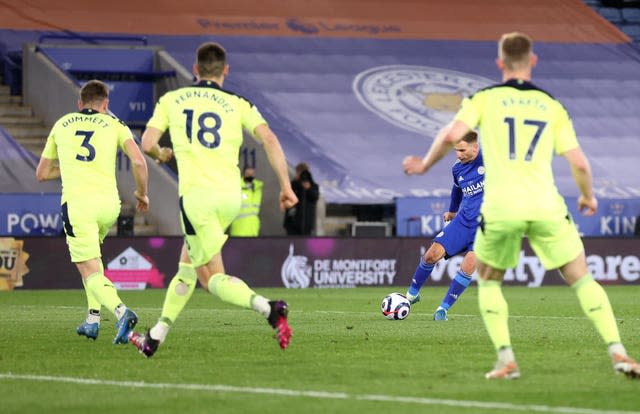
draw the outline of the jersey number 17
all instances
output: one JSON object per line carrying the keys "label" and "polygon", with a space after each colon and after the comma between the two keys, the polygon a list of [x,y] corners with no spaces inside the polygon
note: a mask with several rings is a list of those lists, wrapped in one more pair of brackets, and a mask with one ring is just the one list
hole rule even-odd
{"label": "jersey number 17", "polygon": [[[533,126],[537,128],[524,158],[525,161],[531,161],[533,153],[547,123],[543,121],[529,120],[527,119],[522,122],[526,126]],[[514,117],[505,117],[504,122],[508,125],[509,131],[509,159],[514,160],[516,159],[516,122]]]}

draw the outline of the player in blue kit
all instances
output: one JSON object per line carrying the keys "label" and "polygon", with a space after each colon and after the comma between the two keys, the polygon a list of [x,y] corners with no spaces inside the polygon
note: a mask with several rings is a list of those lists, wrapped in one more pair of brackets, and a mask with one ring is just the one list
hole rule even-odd
{"label": "player in blue kit", "polygon": [[[434,239],[433,243],[421,259],[417,267],[406,295],[413,305],[420,300],[419,291],[432,272],[436,263],[443,258],[447,259],[460,253],[466,252],[460,267],[450,285],[449,289],[434,314],[434,320],[447,320],[447,313],[471,282],[471,276],[476,270],[476,259],[473,247],[484,186],[484,167],[476,132],[470,131],[456,144],[455,149],[458,160],[452,167],[453,185],[449,210],[443,214],[444,221],[449,223]],[[415,156],[409,156],[404,159],[403,166],[405,173],[409,175],[424,173],[422,159]]]}

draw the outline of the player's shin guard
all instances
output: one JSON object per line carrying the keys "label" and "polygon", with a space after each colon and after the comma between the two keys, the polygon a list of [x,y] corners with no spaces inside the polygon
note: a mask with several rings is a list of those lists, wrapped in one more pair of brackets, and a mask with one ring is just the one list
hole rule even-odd
{"label": "player's shin guard", "polygon": [[249,309],[252,309],[252,300],[256,293],[248,287],[247,283],[236,277],[220,273],[217,273],[211,277],[208,283],[208,288],[209,292],[218,297],[225,302],[229,303]]}
{"label": "player's shin guard", "polygon": [[620,338],[618,329],[608,296],[600,284],[595,281],[589,273],[571,286],[574,290],[578,298],[583,311],[592,322],[603,339],[607,344],[620,343]]}
{"label": "player's shin guard", "polygon": [[178,271],[169,284],[162,309],[161,320],[167,320],[173,323],[182,311],[192,295],[195,289],[197,282],[197,274],[192,264],[180,262]]}
{"label": "player's shin guard", "polygon": [[511,347],[510,337],[508,325],[508,306],[501,290],[501,282],[497,281],[488,281],[478,280],[478,293],[479,307],[481,315],[488,333],[496,350],[500,350],[502,348]]}
{"label": "player's shin guard", "polygon": [[118,295],[115,287],[112,282],[101,273],[94,273],[86,278],[85,282],[88,294],[93,295],[102,306],[104,306],[115,315],[115,310],[122,302]]}

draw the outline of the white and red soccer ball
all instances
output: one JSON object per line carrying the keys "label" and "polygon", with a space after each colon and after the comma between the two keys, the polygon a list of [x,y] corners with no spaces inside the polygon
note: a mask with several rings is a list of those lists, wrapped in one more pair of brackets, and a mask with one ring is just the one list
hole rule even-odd
{"label": "white and red soccer ball", "polygon": [[392,320],[402,320],[408,317],[410,310],[410,302],[405,295],[395,292],[386,296],[383,300],[381,304],[381,309],[382,313],[387,319]]}

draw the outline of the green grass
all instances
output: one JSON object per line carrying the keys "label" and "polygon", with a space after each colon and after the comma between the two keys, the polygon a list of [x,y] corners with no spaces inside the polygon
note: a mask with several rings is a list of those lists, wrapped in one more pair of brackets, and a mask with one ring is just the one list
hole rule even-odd
{"label": "green grass", "polygon": [[[613,373],[605,347],[588,320],[584,318],[572,290],[565,287],[524,288],[504,287],[505,295],[510,305],[510,324],[515,352],[523,375],[518,381],[485,381],[482,374],[493,366],[495,355],[478,313],[476,287],[470,288],[452,310],[449,322],[433,322],[430,316],[444,293],[444,288],[423,288],[423,301],[414,306],[407,321],[387,321],[380,315],[379,304],[388,288],[329,290],[259,290],[268,297],[286,297],[291,307],[290,322],[295,332],[291,346],[284,352],[280,351],[266,322],[255,313],[227,305],[198,289],[157,354],[146,360],[129,345],[112,346],[115,318],[104,313],[99,339],[95,342],[76,336],[75,329],[85,315],[83,291],[17,291],[0,293],[0,413],[104,413],[127,412],[166,413],[347,413],[384,412],[484,413],[537,412],[529,405],[544,406],[537,411],[587,413],[599,410],[640,411],[640,381],[631,381]],[[638,359],[640,355],[640,286],[626,287],[607,287],[627,350]],[[140,292],[121,292],[121,297],[140,317],[139,329],[152,325],[159,315],[165,290],[152,290]],[[272,391],[257,392],[260,387],[299,391],[285,396]],[[89,379],[99,380],[94,384],[76,382]],[[304,391],[326,392],[311,396]],[[145,382],[126,385],[124,381]],[[491,403],[485,408],[476,402]]]}

